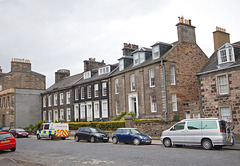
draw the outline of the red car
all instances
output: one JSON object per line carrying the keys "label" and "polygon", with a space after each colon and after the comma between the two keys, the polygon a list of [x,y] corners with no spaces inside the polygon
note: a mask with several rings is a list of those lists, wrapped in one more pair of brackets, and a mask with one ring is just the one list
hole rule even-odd
{"label": "red car", "polygon": [[15,137],[17,138],[18,137],[28,137],[28,133],[23,129],[11,129],[9,132]]}
{"label": "red car", "polygon": [[12,134],[7,132],[0,132],[0,150],[10,149],[11,151],[15,151],[16,149],[16,141]]}

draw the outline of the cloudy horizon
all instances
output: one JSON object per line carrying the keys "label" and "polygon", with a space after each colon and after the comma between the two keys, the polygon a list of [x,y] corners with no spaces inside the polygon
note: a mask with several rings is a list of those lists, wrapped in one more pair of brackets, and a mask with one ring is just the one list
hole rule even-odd
{"label": "cloudy horizon", "polygon": [[177,29],[178,17],[183,16],[187,19],[192,19],[192,25],[196,27],[196,37],[197,43],[209,58],[214,51],[213,40],[213,32],[217,26],[225,28],[230,35],[230,42],[236,42],[240,40],[237,37],[239,21],[236,21],[237,13],[240,2],[236,0],[223,1],[223,0],[202,1],[192,0],[183,0],[181,1],[173,0],[166,1],[160,0],[63,0],[0,0],[0,65],[4,73],[10,72],[10,66],[12,58],[29,59],[32,65],[32,70],[46,76],[46,89],[54,83],[54,73],[59,69],[69,69],[72,75],[83,72],[83,61],[94,57],[98,62],[103,60],[108,64],[115,64],[122,54],[123,43],[129,43],[136,44],[140,46],[149,47],[158,41],[168,43],[172,43],[178,40],[177,35]]}

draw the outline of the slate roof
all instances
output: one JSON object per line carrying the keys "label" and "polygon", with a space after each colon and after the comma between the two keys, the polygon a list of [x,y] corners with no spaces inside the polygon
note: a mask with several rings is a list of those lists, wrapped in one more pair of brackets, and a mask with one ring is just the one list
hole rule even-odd
{"label": "slate roof", "polygon": [[[114,76],[127,72],[143,67],[156,63],[158,63],[162,61],[166,62],[167,60],[164,59],[165,56],[170,52],[171,52],[171,50],[175,48],[179,42],[175,42],[171,44],[169,44],[161,42],[157,42],[157,43],[153,45],[153,46],[157,44],[162,43],[166,45],[172,45],[174,46],[165,53],[166,54],[161,55],[161,57],[153,60],[152,57],[148,58],[147,60],[142,63],[137,65],[133,65],[133,63],[127,67],[123,70],[119,71],[119,68],[118,68],[111,74],[110,75],[110,76]],[[145,48],[147,52],[151,52],[152,50],[153,49]],[[138,49],[133,52],[133,53],[137,51],[138,51]]]}
{"label": "slate roof", "polygon": [[235,67],[240,65],[240,41],[238,42],[230,44],[234,47],[235,62],[226,64],[225,66],[219,67],[218,64],[217,52],[219,51],[215,51],[211,56],[208,61],[202,69],[200,73],[197,75],[201,75],[203,74],[212,72],[216,71],[223,70],[230,68]]}
{"label": "slate roof", "polygon": [[83,73],[79,73],[81,74],[77,74],[72,76],[65,77],[63,78],[58,82],[49,87],[44,93],[47,93],[61,90],[69,88],[72,86],[79,80],[83,77]]}

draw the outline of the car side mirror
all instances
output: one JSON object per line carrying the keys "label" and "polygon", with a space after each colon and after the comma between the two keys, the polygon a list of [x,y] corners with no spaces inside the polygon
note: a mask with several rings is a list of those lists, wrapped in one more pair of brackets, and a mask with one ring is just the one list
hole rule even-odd
{"label": "car side mirror", "polygon": [[127,132],[128,135],[130,135],[130,132]]}

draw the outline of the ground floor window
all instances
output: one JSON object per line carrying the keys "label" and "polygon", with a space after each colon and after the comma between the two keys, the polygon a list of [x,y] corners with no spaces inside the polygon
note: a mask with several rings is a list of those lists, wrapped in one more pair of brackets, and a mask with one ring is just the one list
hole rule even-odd
{"label": "ground floor window", "polygon": [[108,118],[108,108],[107,101],[102,101],[102,118]]}
{"label": "ground floor window", "polygon": [[154,96],[150,96],[151,108],[151,112],[157,112],[157,106],[156,99],[156,95],[152,95]]}
{"label": "ground floor window", "polygon": [[193,113],[193,119],[196,119],[201,118],[200,113]]}
{"label": "ground floor window", "polygon": [[69,107],[67,110],[67,121],[71,121],[71,111]]}
{"label": "ground floor window", "polygon": [[60,120],[64,120],[64,110],[62,108],[60,111]]}
{"label": "ground floor window", "polygon": [[47,119],[47,112],[45,111],[43,111],[43,121],[46,121]]}
{"label": "ground floor window", "polygon": [[230,109],[229,107],[222,107],[220,108],[221,114],[222,119],[227,120],[229,119],[227,118],[231,118]]}
{"label": "ground floor window", "polygon": [[119,115],[120,113],[120,105],[119,101],[116,101],[116,115]]}
{"label": "ground floor window", "polygon": [[79,121],[79,105],[77,103],[74,108],[74,119],[75,121]]}
{"label": "ground floor window", "polygon": [[52,110],[50,110],[49,113],[49,117],[48,121],[51,122],[52,120]]}
{"label": "ground floor window", "polygon": [[80,111],[81,115],[80,113],[81,119],[85,119],[85,104],[81,104],[81,108],[80,106],[81,109]]}

